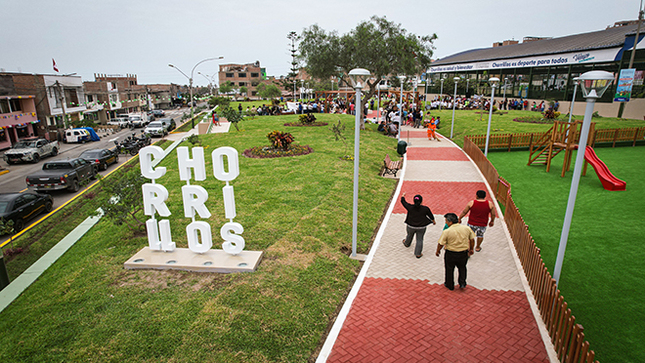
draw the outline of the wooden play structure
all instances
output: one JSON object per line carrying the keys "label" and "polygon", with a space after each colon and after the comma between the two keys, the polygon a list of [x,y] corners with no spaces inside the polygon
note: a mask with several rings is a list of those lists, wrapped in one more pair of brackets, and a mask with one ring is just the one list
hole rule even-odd
{"label": "wooden play structure", "polygon": [[[551,128],[540,138],[535,142],[531,144],[528,165],[539,164],[545,164],[547,167],[546,171],[550,172],[551,160],[562,151],[565,152],[561,176],[564,177],[566,172],[570,170],[572,154],[573,150],[577,150],[582,125],[582,121],[569,122],[556,120]],[[591,123],[589,134],[593,136],[595,128],[595,123]],[[592,141],[589,137],[587,144],[591,145]]]}

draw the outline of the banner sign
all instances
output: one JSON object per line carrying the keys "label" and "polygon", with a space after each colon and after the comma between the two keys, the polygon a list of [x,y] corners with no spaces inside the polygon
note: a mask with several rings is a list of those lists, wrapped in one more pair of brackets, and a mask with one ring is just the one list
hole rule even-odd
{"label": "banner sign", "polygon": [[518,58],[466,63],[447,65],[430,66],[429,73],[462,72],[481,70],[513,68],[557,66],[576,64],[586,64],[591,63],[614,62],[621,48],[611,48],[609,49],[555,54]]}
{"label": "banner sign", "polygon": [[619,77],[615,95],[614,102],[630,102],[631,94],[635,76],[636,70],[634,69],[621,69]]}

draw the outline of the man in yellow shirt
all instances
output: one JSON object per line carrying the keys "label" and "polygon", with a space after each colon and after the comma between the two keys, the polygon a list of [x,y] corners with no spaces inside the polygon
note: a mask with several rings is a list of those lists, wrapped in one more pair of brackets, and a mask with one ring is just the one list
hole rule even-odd
{"label": "man in yellow shirt", "polygon": [[454,270],[456,266],[459,272],[458,282],[461,289],[465,288],[467,272],[466,266],[468,259],[474,252],[475,238],[475,234],[469,227],[459,224],[457,215],[453,213],[444,214],[445,222],[448,226],[443,232],[439,239],[436,251],[436,256],[439,257],[442,248],[445,248],[444,258],[445,268],[445,279],[444,286],[450,290],[454,290]]}

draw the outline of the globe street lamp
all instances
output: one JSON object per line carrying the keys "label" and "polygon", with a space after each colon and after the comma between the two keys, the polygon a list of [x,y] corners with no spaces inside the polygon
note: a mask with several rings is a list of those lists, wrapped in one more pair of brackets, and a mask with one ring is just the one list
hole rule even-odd
{"label": "globe street lamp", "polygon": [[190,116],[191,118],[191,127],[194,128],[194,120],[193,116],[194,110],[193,91],[192,87],[193,83],[193,77],[195,69],[198,65],[207,61],[223,59],[223,56],[219,56],[221,57],[203,59],[199,62],[192,68],[190,77],[187,75],[177,67],[172,64],[169,64],[169,67],[175,68],[177,70],[183,75],[187,78],[189,79],[189,86],[190,96],[191,112]]}
{"label": "globe street lamp", "polygon": [[604,71],[591,71],[585,73],[578,77],[581,87],[583,95],[586,99],[586,105],[583,123],[581,130],[569,197],[561,236],[553,276],[556,281],[556,287],[559,283],[564,255],[565,251],[578,189],[580,177],[584,159],[592,115],[596,99],[601,98],[614,79],[614,74]]}
{"label": "globe street lamp", "polygon": [[361,116],[361,91],[363,87],[363,83],[370,77],[370,73],[368,70],[360,68],[355,68],[350,71],[349,74],[352,84],[356,92],[356,105],[354,151],[353,206],[353,218],[352,241],[352,258],[356,258],[357,240],[357,228],[358,206],[359,171],[360,132]]}
{"label": "globe street lamp", "polygon": [[400,75],[396,77],[400,80],[401,86],[400,102],[399,113],[399,123],[397,136],[397,140],[400,140],[400,137],[403,120],[403,84],[406,78],[406,76],[404,75]]}
{"label": "globe street lamp", "polygon": [[460,77],[454,77],[454,81],[455,85],[453,101],[453,107],[452,120],[450,137],[452,140],[453,136],[454,123],[455,115],[456,98],[457,94],[457,86],[460,79]]}
{"label": "globe street lamp", "polygon": [[380,99],[381,101],[380,93],[381,89],[387,89],[388,87],[387,85],[383,85],[379,84],[375,87],[377,87],[378,98],[377,113],[377,122],[379,122],[381,118],[380,109]]}

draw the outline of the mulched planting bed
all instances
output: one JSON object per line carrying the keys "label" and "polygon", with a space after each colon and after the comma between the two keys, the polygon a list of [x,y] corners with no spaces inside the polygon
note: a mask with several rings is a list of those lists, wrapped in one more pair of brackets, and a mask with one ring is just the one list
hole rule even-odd
{"label": "mulched planting bed", "polygon": [[297,126],[295,127],[302,126],[325,126],[329,124],[325,122],[315,122],[313,123],[308,124],[296,123],[285,123],[284,126]]}
{"label": "mulched planting bed", "polygon": [[252,158],[270,158],[287,157],[305,155],[314,151],[308,145],[292,145],[286,150],[273,148],[268,146],[260,147],[256,147],[246,150],[242,153],[247,157]]}

